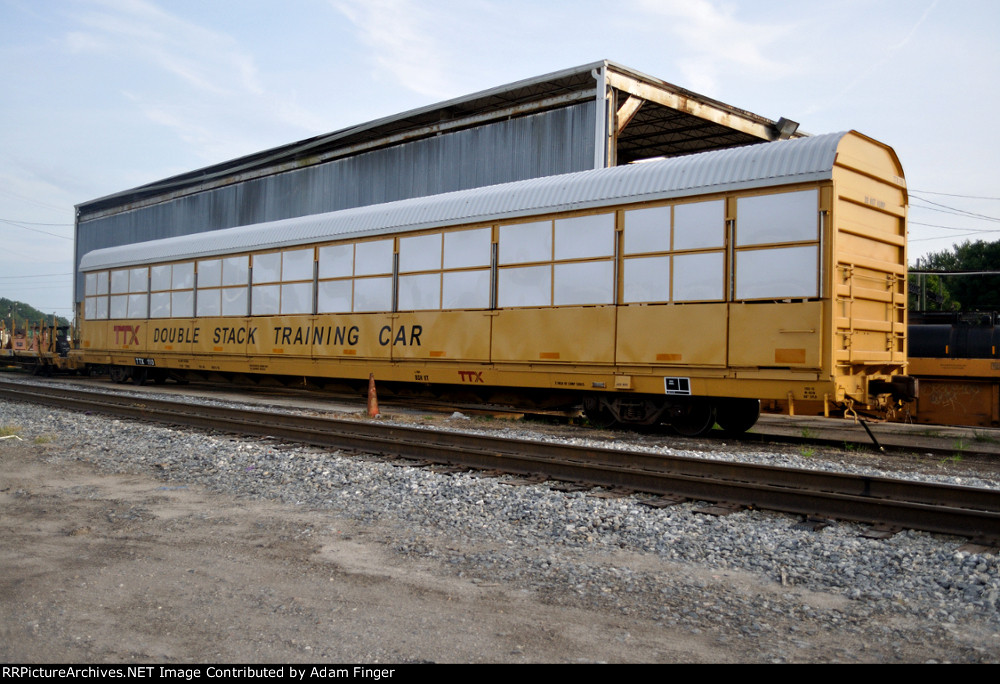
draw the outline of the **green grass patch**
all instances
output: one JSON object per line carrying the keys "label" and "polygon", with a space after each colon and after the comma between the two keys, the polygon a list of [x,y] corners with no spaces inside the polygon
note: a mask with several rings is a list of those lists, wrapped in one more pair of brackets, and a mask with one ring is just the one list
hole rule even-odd
{"label": "green grass patch", "polygon": [[0,426],[0,437],[12,436],[17,435],[22,431],[22,428],[18,426]]}

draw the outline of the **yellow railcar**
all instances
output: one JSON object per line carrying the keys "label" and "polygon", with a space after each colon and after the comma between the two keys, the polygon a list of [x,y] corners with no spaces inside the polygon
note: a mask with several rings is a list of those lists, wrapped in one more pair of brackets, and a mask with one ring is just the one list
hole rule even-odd
{"label": "yellow railcar", "polygon": [[901,167],[892,149],[854,131],[783,141],[482,188],[95,251],[82,257],[85,292],[80,355],[87,364],[107,366],[118,381],[178,374],[259,374],[312,379],[368,380],[465,389],[484,396],[520,393],[581,403],[595,423],[670,423],[683,434],[700,434],[716,422],[730,430],[746,430],[757,420],[760,399],[819,400],[847,407],[886,408],[913,393],[906,376],[906,190]]}

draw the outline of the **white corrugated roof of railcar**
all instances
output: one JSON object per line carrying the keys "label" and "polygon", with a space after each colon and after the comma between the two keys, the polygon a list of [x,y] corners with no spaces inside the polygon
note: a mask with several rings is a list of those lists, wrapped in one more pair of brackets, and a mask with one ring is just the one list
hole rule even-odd
{"label": "white corrugated roof of railcar", "polygon": [[831,179],[838,146],[847,132],[843,132],[707,152],[636,164],[533,179],[263,223],[211,231],[90,251],[81,258],[80,271],[202,258],[217,255],[268,250],[313,243],[415,231],[435,227],[485,223],[541,214],[590,209],[627,203],[660,200]]}

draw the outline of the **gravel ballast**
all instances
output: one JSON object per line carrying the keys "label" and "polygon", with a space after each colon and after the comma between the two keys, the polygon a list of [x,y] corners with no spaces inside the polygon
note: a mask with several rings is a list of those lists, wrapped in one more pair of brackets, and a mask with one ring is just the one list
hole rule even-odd
{"label": "gravel ballast", "polygon": [[[365,525],[378,525],[394,531],[385,541],[395,553],[434,562],[462,578],[518,587],[553,605],[597,606],[695,634],[712,634],[720,643],[743,642],[760,662],[813,661],[997,662],[1000,658],[1000,556],[959,550],[965,539],[907,531],[882,540],[861,537],[862,525],[836,524],[817,530],[799,526],[797,517],[750,509],[722,517],[696,513],[705,503],[690,502],[656,510],[639,504],[642,495],[602,499],[583,492],[560,492],[543,485],[509,486],[506,478],[484,477],[475,473],[443,474],[405,463],[256,439],[195,432],[13,403],[0,404],[0,426],[16,427],[21,439],[52,439],[52,457],[85,461],[106,472],[152,474],[167,481],[200,486],[227,494],[322,509]],[[822,467],[821,460],[758,450],[713,455],[804,467]],[[957,484],[998,487],[994,480],[962,478]],[[471,422],[457,416],[437,424],[467,429]],[[530,436],[530,428],[500,429],[505,435]]]}

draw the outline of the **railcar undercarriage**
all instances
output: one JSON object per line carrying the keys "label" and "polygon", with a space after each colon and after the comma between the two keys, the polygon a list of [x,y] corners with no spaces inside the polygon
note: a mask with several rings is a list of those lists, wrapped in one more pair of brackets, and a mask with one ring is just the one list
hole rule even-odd
{"label": "railcar undercarriage", "polygon": [[679,434],[692,437],[707,434],[717,422],[726,432],[743,433],[750,429],[756,422],[760,414],[760,401],[755,399],[687,397],[627,396],[593,394],[584,398],[584,412],[590,422],[598,427],[610,427],[618,425],[647,426],[666,422]]}

